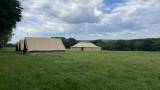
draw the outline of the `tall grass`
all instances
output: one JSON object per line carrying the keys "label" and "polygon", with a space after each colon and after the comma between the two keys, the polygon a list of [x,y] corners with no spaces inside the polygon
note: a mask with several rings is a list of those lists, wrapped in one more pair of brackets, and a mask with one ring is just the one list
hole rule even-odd
{"label": "tall grass", "polygon": [[16,52],[12,49],[4,49],[0,51],[0,89],[15,90],[72,90],[160,90],[160,52],[124,52],[114,51],[92,52],[78,52],[68,51],[65,53],[52,53],[44,54],[42,53],[38,54],[34,54],[24,55]]}

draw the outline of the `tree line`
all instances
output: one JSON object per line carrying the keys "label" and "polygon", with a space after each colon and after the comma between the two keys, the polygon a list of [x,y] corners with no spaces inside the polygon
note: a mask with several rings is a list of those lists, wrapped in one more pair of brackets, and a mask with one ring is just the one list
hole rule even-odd
{"label": "tree line", "polygon": [[92,41],[93,43],[101,47],[102,47],[103,50],[112,50],[127,51],[160,51],[160,38],[152,38],[150,39],[143,39],[127,40],[96,40]]}

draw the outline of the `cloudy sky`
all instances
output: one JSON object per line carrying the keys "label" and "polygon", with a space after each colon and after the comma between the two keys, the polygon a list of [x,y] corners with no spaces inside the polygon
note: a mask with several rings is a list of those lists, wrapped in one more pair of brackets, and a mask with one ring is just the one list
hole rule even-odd
{"label": "cloudy sky", "polygon": [[23,18],[21,22],[17,23],[17,26],[15,30],[14,28],[14,34],[15,34],[12,38],[11,42],[15,42],[19,40],[29,36],[40,37],[57,37],[61,36],[66,37],[73,37],[77,39],[83,40],[88,39],[126,39],[149,38],[153,38],[160,37],[160,0],[19,0],[22,4],[23,10]]}

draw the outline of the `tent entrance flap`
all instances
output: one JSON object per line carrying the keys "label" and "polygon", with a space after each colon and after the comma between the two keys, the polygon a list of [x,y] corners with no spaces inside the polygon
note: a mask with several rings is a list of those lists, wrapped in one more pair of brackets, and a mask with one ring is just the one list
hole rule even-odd
{"label": "tent entrance flap", "polygon": [[84,51],[84,47],[81,47],[81,51]]}

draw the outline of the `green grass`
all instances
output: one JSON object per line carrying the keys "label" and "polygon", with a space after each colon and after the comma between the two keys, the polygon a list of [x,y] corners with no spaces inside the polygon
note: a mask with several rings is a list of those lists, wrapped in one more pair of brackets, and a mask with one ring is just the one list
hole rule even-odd
{"label": "green grass", "polygon": [[4,49],[0,51],[0,89],[14,90],[160,90],[160,52],[122,52],[118,51],[88,52],[77,52],[67,51],[66,53],[34,54],[24,55],[16,52],[12,49]]}

